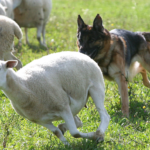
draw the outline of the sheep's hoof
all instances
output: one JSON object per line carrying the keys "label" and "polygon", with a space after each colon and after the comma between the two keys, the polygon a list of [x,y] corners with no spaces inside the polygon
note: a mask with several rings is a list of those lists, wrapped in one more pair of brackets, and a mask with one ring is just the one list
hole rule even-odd
{"label": "sheep's hoof", "polygon": [[46,44],[41,42],[40,41],[40,45],[41,47],[46,49],[47,51],[48,49],[48,48]]}
{"label": "sheep's hoof", "polygon": [[96,143],[99,143],[104,141],[104,133],[100,133],[102,132],[99,130],[97,130],[96,133],[95,137]]}
{"label": "sheep's hoof", "polygon": [[66,141],[62,143],[64,144],[64,145],[68,147],[69,146],[71,145]]}
{"label": "sheep's hoof", "polygon": [[65,129],[64,124],[59,124],[58,127],[61,131],[64,136],[65,131],[66,133],[66,127]]}
{"label": "sheep's hoof", "polygon": [[104,137],[98,137],[96,140],[97,145],[98,143],[102,143],[104,141]]}

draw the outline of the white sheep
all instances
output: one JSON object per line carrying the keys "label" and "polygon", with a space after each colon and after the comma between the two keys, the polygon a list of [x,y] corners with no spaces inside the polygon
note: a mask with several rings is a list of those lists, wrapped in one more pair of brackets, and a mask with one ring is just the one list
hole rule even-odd
{"label": "white sheep", "polygon": [[[0,5],[1,3],[0,10],[0,15],[4,15],[12,19],[14,19],[14,14],[13,10],[18,6],[19,6],[22,0],[0,0]],[[5,13],[2,12],[5,11]]]}
{"label": "white sheep", "polygon": [[[13,0],[0,0],[0,5],[1,3],[4,8],[5,8],[6,16],[13,19],[14,18],[13,11]],[[2,14],[1,13],[1,15],[2,15]]]}
{"label": "white sheep", "polygon": [[22,37],[22,32],[20,28],[17,24],[16,22],[9,18],[5,16],[0,15],[0,60],[18,60],[18,65],[16,67],[17,70],[21,68],[22,66],[22,65],[21,61],[14,56],[12,52],[13,50],[13,46],[14,36],[15,36],[19,39],[23,38]]}
{"label": "white sheep", "polygon": [[6,9],[8,8],[4,7],[0,2],[0,15],[2,15],[6,16]]}
{"label": "white sheep", "polygon": [[[52,1],[50,0],[19,0],[22,1],[20,5],[14,10],[14,17],[15,21],[19,24],[20,27],[25,27],[25,29],[26,43],[29,44],[28,36],[27,32],[27,28],[37,28],[37,38],[40,44],[46,47],[45,34],[45,28],[46,24],[48,21],[50,14],[52,6]],[[43,37],[43,43],[41,40],[41,32]]]}
{"label": "white sheep", "polygon": [[[102,73],[97,64],[91,59],[87,56],[83,54],[76,52],[60,52],[43,57],[28,64],[16,72],[10,68],[16,67],[17,61],[13,60],[7,61],[0,61],[0,88],[10,100],[14,109],[16,110],[16,112],[29,120],[33,122],[41,125],[47,128],[53,132],[64,144],[68,144],[64,136],[63,135],[64,131],[61,127],[65,128],[65,130],[69,130],[72,136],[76,138],[80,137],[100,141],[104,139],[104,133],[108,126],[109,122],[109,116],[104,106],[105,89],[104,84]],[[77,130],[77,127],[81,126],[82,124],[80,120],[76,115],[85,105],[88,99],[89,94],[91,96],[95,104],[101,118],[101,123],[98,128],[96,132],[82,133]],[[52,121],[63,120],[61,119],[65,120],[65,124],[61,124],[60,128],[56,127],[52,124]]]}

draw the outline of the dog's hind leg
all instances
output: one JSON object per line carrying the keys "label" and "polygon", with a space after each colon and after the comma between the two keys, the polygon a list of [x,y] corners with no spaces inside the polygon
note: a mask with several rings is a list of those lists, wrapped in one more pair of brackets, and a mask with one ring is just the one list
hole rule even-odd
{"label": "dog's hind leg", "polygon": [[[141,73],[143,79],[143,83],[146,87],[150,88],[150,82],[147,75],[147,71],[145,69],[140,63],[136,61],[137,62],[133,62],[130,66],[129,71],[130,72],[129,81],[133,81],[131,80],[137,75],[135,74]],[[135,57],[133,61],[136,60],[136,57]]]}
{"label": "dog's hind leg", "polygon": [[141,67],[141,71],[140,72],[143,78],[143,83],[146,87],[150,88],[150,82],[147,76],[147,73],[145,69],[141,66],[139,67]]}
{"label": "dog's hind leg", "polygon": [[[149,72],[150,72],[150,43],[148,42],[144,43],[143,43],[139,51],[137,56],[136,57],[137,60],[143,67],[144,68]],[[145,76],[145,72],[146,71],[142,71],[141,74],[143,72],[144,74],[142,74],[143,78]]]}

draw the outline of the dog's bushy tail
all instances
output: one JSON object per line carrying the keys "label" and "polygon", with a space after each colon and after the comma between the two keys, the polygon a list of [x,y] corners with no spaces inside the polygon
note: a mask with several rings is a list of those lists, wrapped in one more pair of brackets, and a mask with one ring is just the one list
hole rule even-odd
{"label": "dog's bushy tail", "polygon": [[141,32],[141,33],[145,38],[147,42],[150,42],[150,32]]}

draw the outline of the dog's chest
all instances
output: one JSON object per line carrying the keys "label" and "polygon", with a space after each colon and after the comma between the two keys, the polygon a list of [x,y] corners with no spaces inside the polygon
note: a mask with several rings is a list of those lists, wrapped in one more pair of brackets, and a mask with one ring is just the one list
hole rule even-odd
{"label": "dog's chest", "polygon": [[104,78],[111,81],[114,80],[109,74],[108,71],[108,67],[100,67],[103,74]]}

